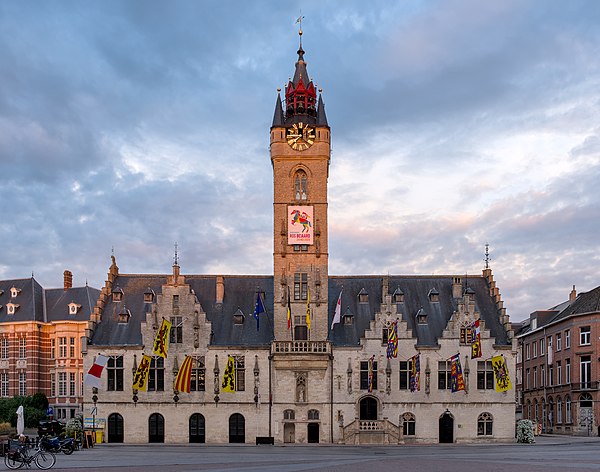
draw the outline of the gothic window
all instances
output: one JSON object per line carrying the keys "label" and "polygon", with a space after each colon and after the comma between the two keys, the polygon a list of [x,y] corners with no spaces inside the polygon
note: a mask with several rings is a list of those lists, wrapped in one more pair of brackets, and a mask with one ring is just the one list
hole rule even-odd
{"label": "gothic window", "polygon": [[384,326],[382,330],[382,345],[385,346],[387,345],[389,339],[389,335],[392,330],[393,330],[394,324],[392,321],[384,321]]}
{"label": "gothic window", "polygon": [[307,300],[308,288],[308,273],[294,273],[294,300]]}
{"label": "gothic window", "polygon": [[123,361],[123,356],[111,356],[108,360],[106,368],[107,368],[107,376],[108,382],[107,391],[123,391],[123,374],[124,370]]}
{"label": "gothic window", "polygon": [[438,389],[441,390],[451,389],[451,361],[438,361]]}
{"label": "gothic window", "polygon": [[308,420],[319,420],[319,411],[314,409],[312,409],[308,411]]}
{"label": "gothic window", "polygon": [[493,428],[493,418],[491,414],[486,412],[479,415],[477,422],[477,436],[491,436]]}
{"label": "gothic window", "polygon": [[[369,361],[360,361],[360,390],[369,390]],[[373,361],[372,372],[372,389],[373,391],[377,389],[377,361]]]}
{"label": "gothic window", "polygon": [[405,361],[399,361],[399,390],[408,390],[410,387],[410,377],[412,370],[412,360]]}
{"label": "gothic window", "polygon": [[164,391],[164,358],[160,357],[152,357],[150,366],[149,370],[148,383],[147,387],[149,391]]}
{"label": "gothic window", "polygon": [[170,343],[182,343],[183,334],[183,320],[181,316],[174,316],[170,318],[171,325],[170,336]]}
{"label": "gothic window", "polygon": [[245,356],[234,356],[235,364],[235,371],[236,391],[245,391]]}
{"label": "gothic window", "polygon": [[203,356],[201,357],[196,357],[193,361],[191,377],[190,391],[205,391],[205,360]]}
{"label": "gothic window", "polygon": [[572,423],[572,405],[571,400],[569,396],[567,396],[565,400],[566,414],[566,423]]}
{"label": "gothic window", "polygon": [[460,344],[463,345],[470,345],[472,342],[472,324],[467,322],[465,322],[460,328]]}
{"label": "gothic window", "polygon": [[300,170],[295,173],[294,183],[295,199],[298,200],[307,200],[307,174],[302,170]]}
{"label": "gothic window", "polygon": [[415,436],[415,432],[416,422],[414,414],[410,413],[404,413],[401,418],[401,422],[403,426],[403,436]]}
{"label": "gothic window", "polygon": [[495,388],[494,383],[494,377],[493,372],[492,365],[491,361],[477,361],[477,389],[482,390],[492,390]]}
{"label": "gothic window", "polygon": [[288,410],[284,410],[283,416],[284,418],[284,420],[294,420],[295,418],[295,411],[290,409],[286,409]]}

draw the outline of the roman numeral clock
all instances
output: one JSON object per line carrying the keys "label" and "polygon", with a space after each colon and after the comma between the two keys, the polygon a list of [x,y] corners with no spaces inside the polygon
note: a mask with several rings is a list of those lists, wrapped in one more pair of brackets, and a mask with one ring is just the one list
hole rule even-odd
{"label": "roman numeral clock", "polygon": [[301,122],[299,123],[294,123],[291,127],[287,129],[286,138],[289,146],[293,149],[299,151],[303,151],[309,148],[314,143],[315,137],[315,130],[310,126]]}

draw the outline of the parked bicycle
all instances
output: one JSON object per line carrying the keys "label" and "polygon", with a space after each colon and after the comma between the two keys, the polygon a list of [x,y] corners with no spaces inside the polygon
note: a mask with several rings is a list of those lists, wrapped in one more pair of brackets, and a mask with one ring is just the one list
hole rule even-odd
{"label": "parked bicycle", "polygon": [[[25,466],[25,467],[29,468],[33,462],[38,468],[43,470],[52,468],[56,462],[56,456],[51,452],[44,450],[40,444],[34,447],[27,444],[20,443],[19,441],[9,441],[9,449],[4,458],[5,465],[10,469],[18,469]],[[31,451],[35,451],[33,455]]]}

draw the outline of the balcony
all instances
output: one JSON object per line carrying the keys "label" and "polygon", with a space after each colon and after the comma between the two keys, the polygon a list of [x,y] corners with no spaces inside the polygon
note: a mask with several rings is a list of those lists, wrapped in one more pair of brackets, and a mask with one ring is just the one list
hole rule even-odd
{"label": "balcony", "polygon": [[591,382],[574,383],[570,384],[573,391],[594,391],[599,390],[600,382],[596,381],[589,381]]}
{"label": "balcony", "polygon": [[331,344],[326,341],[318,341],[298,340],[296,341],[277,341],[272,343],[272,353],[277,354],[283,353],[304,354],[331,354]]}

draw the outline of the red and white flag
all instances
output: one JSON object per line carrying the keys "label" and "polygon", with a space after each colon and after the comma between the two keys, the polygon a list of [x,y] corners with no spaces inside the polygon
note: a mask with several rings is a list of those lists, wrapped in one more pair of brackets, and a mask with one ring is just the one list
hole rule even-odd
{"label": "red and white flag", "polygon": [[334,325],[341,322],[341,300],[342,290],[339,295],[336,305],[333,320],[332,319],[331,329],[333,329]]}
{"label": "red and white flag", "polygon": [[109,357],[99,354],[98,354],[95,359],[94,363],[86,375],[84,379],[84,385],[99,388],[101,385],[101,380],[102,372],[108,361]]}

